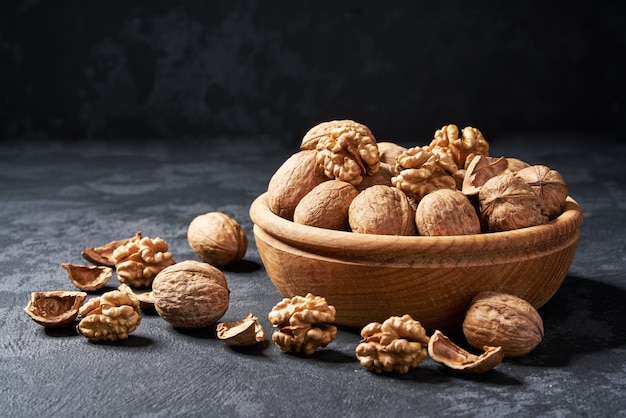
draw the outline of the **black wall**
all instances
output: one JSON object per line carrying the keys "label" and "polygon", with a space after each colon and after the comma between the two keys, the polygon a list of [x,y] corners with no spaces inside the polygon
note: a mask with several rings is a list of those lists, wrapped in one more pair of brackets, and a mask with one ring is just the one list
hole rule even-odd
{"label": "black wall", "polygon": [[611,131],[621,136],[621,122],[626,119],[624,63],[626,59],[626,1],[561,2],[539,1],[307,1],[188,1],[184,2],[42,1],[3,1],[0,7],[0,137],[5,141],[37,138],[102,139],[145,139],[222,134],[261,134],[296,143],[309,127],[325,119],[352,118],[368,125],[379,140],[391,140],[412,145],[428,142],[434,130],[446,123],[477,126],[488,139],[504,131]]}

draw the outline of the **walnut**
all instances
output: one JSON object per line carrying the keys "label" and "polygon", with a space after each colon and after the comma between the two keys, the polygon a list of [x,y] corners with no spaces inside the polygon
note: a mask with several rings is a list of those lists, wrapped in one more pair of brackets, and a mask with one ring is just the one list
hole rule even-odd
{"label": "walnut", "polygon": [[281,165],[271,178],[268,185],[267,196],[269,208],[275,214],[287,220],[293,220],[293,215],[295,208],[301,199],[311,190],[316,186],[321,183],[328,180],[323,171],[317,163],[316,159],[317,151],[313,150],[304,150],[292,155]]}
{"label": "walnut", "polygon": [[483,155],[487,156],[489,152],[489,144],[478,129],[470,126],[463,128],[460,137],[457,125],[449,124],[436,131],[429,147],[441,147],[449,150],[457,167],[461,169],[467,167],[475,155]]}
{"label": "walnut", "polygon": [[461,189],[464,194],[469,195],[473,195],[477,194],[482,186],[490,179],[504,172],[508,169],[508,161],[505,157],[495,158],[476,154],[469,164],[466,170]]}
{"label": "walnut", "polygon": [[533,192],[532,188],[521,179],[511,172],[505,172],[488,180],[481,188],[478,195],[481,221],[484,229],[494,232],[511,230],[547,223],[548,217],[543,199]]}
{"label": "walnut", "polygon": [[175,327],[189,329],[206,327],[218,321],[228,309],[230,292],[224,274],[217,268],[209,264],[188,260],[170,266],[159,272],[152,283],[152,295],[157,313],[165,320]]}
{"label": "walnut", "polygon": [[377,144],[379,152],[379,157],[381,164],[385,163],[392,167],[395,167],[397,157],[401,154],[407,151],[407,148],[392,142],[378,142]]}
{"label": "walnut", "polygon": [[221,266],[231,264],[240,261],[245,256],[248,244],[248,240],[245,232],[241,226],[236,220],[222,212],[208,212],[194,218],[188,226],[187,234],[188,242],[193,252],[198,256],[201,261],[217,266]]}
{"label": "walnut", "polygon": [[436,330],[430,338],[428,346],[428,355],[435,361],[450,369],[464,373],[483,373],[488,371],[499,365],[505,356],[501,347],[486,346],[482,347],[483,353],[479,355],[473,354],[462,348],[453,342],[439,330]]}
{"label": "walnut", "polygon": [[87,296],[87,293],[74,291],[43,291],[41,292],[32,292],[30,300],[24,310],[35,322],[46,327],[53,328],[58,328],[72,325],[79,314],[79,310]]}
{"label": "walnut", "polygon": [[396,174],[394,170],[394,166],[381,162],[379,169],[375,174],[364,176],[362,182],[355,187],[359,192],[369,187],[376,185],[381,185],[392,186],[392,182],[391,180]]}
{"label": "walnut", "polygon": [[114,290],[102,294],[100,297],[92,299],[80,308],[79,315],[83,317],[77,326],[77,332],[92,341],[110,340],[109,341],[123,340],[128,338],[129,334],[136,330],[141,321],[139,302],[132,294],[118,290]]}
{"label": "walnut", "polygon": [[110,281],[113,275],[113,269],[110,267],[102,265],[86,266],[67,263],[62,263],[61,267],[67,271],[70,280],[78,289],[86,291],[93,291],[101,288]]}
{"label": "walnut", "polygon": [[373,322],[365,326],[361,331],[362,339],[356,348],[356,355],[362,366],[377,373],[388,372],[396,372],[400,374],[405,374],[426,358],[429,338],[419,321],[415,320],[407,314],[401,317],[393,316],[381,323]]}
{"label": "walnut", "polygon": [[517,158],[506,157],[508,158],[506,158],[508,165],[507,169],[512,172],[516,173],[522,169],[530,166],[530,164],[524,161]]}
{"label": "walnut", "polygon": [[562,213],[568,194],[568,188],[563,178],[559,172],[544,165],[534,165],[519,170],[516,175],[530,185],[532,189],[545,203],[547,212],[550,219],[554,219]]}
{"label": "walnut", "polygon": [[152,292],[148,292],[136,293],[131,287],[124,283],[121,283],[117,289],[124,292],[131,293],[135,297],[136,297],[139,302],[140,309],[144,312],[148,312],[152,313],[155,312],[154,304],[154,300],[152,296]]}
{"label": "walnut", "polygon": [[419,203],[416,212],[415,218],[418,232],[422,235],[429,236],[439,236],[460,235],[477,234],[481,232],[481,224],[477,213],[474,207],[466,196],[459,191],[448,189],[440,189],[432,192],[425,196]]}
{"label": "walnut", "polygon": [[150,286],[156,274],[164,268],[175,263],[171,253],[168,250],[168,245],[166,241],[158,237],[153,239],[148,237],[144,237],[137,241],[134,240],[117,247],[113,252],[113,258],[115,262],[115,266],[119,281],[130,285],[134,287],[145,287]]}
{"label": "walnut", "polygon": [[113,251],[118,247],[132,241],[137,241],[141,239],[143,234],[139,230],[133,237],[112,241],[100,247],[92,247],[85,249],[81,252],[82,256],[88,261],[96,265],[99,265],[111,267],[115,267],[115,262],[113,258]]}
{"label": "walnut", "polygon": [[413,147],[398,156],[395,171],[399,174],[392,178],[392,184],[412,198],[418,201],[426,195],[434,190],[443,188],[456,189],[456,181],[453,175],[457,168],[448,158],[440,158],[446,154],[437,152],[433,152],[426,147]]}
{"label": "walnut", "polygon": [[303,150],[315,150],[317,145],[321,139],[326,139],[331,135],[331,131],[337,127],[348,126],[354,127],[358,129],[367,128],[355,121],[346,119],[344,120],[334,120],[321,122],[309,129],[302,138],[300,149]]}
{"label": "walnut", "polygon": [[248,313],[244,319],[238,321],[218,323],[216,330],[218,338],[225,341],[232,346],[249,346],[258,344],[265,341],[265,335],[262,325],[259,323],[258,318],[251,313]]}
{"label": "walnut", "polygon": [[356,122],[335,121],[326,134],[320,137],[316,145],[317,154],[316,161],[322,167],[326,176],[330,179],[336,179],[345,181],[355,185],[361,183],[363,176],[375,174],[378,170],[380,164],[379,153],[374,135],[366,126]]}
{"label": "walnut", "polygon": [[480,348],[487,346],[501,346],[505,356],[510,357],[522,356],[532,351],[543,340],[544,330],[542,318],[534,307],[523,299],[512,295],[491,291],[487,291],[479,294],[473,299],[468,309],[462,326],[463,332],[467,340],[473,347]]}
{"label": "walnut", "polygon": [[415,212],[407,196],[401,191],[395,187],[382,185],[375,185],[364,190],[351,202],[348,212],[348,219],[351,230],[357,233],[388,235],[414,235],[418,232],[415,223]]}
{"label": "walnut", "polygon": [[268,317],[276,330],[272,336],[272,341],[283,351],[287,352],[302,353],[306,355],[312,355],[319,347],[325,347],[335,339],[337,331],[337,327],[331,324],[335,321],[336,312],[334,306],[328,304],[325,298],[308,293],[305,297],[295,296],[291,298],[285,298],[274,306]]}
{"label": "walnut", "polygon": [[300,224],[335,230],[344,230],[348,229],[348,209],[352,201],[358,194],[357,189],[350,183],[340,180],[330,180],[320,184],[314,188],[306,195],[302,199],[296,207],[293,221]]}

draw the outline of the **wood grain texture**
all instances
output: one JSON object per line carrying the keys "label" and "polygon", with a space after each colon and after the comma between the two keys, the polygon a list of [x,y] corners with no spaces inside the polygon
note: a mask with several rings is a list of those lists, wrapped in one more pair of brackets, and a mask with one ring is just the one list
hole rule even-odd
{"label": "wood grain texture", "polygon": [[484,290],[495,290],[519,296],[539,308],[551,298],[563,282],[575,253],[583,213],[575,200],[569,199],[563,214],[549,224],[500,233],[442,237],[366,235],[297,225],[274,215],[267,206],[264,194],[251,204],[250,215],[254,223],[254,237],[263,263],[273,284],[286,297],[311,293],[325,297],[337,310],[337,324],[359,328],[372,321],[382,321],[390,316],[408,314],[422,323],[427,329],[458,330],[467,307],[474,295]]}

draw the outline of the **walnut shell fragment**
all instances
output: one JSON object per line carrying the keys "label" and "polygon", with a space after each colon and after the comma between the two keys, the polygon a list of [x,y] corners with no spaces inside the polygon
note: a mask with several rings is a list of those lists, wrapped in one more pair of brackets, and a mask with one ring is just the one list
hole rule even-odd
{"label": "walnut shell fragment", "polygon": [[93,291],[101,288],[110,281],[113,275],[113,269],[110,267],[102,265],[91,265],[89,266],[66,263],[62,263],[61,267],[66,270],[70,280],[78,289],[86,291]]}
{"label": "walnut shell fragment", "polygon": [[393,316],[381,323],[373,322],[365,326],[361,331],[362,339],[356,348],[356,356],[362,366],[377,373],[388,372],[396,372],[400,374],[406,374],[409,370],[414,368],[426,358],[429,339],[420,322],[415,320],[410,315],[406,314],[401,317]]}
{"label": "walnut shell fragment", "polygon": [[218,323],[216,331],[218,339],[225,340],[229,345],[236,346],[251,346],[265,341],[265,335],[264,330],[257,317],[250,313],[248,313],[244,319],[233,322],[224,322]]}
{"label": "walnut shell fragment", "polygon": [[111,267],[115,267],[115,262],[113,258],[113,251],[118,247],[126,244],[131,241],[137,241],[141,239],[143,234],[139,230],[133,237],[112,241],[100,247],[93,247],[85,249],[80,254],[88,261],[96,265],[101,265]]}
{"label": "walnut shell fragment", "polygon": [[109,292],[104,293],[100,297],[92,299],[82,306],[78,314],[83,317],[77,326],[77,332],[91,341],[114,341],[127,339],[130,333],[136,330],[141,321],[139,302],[136,297],[132,294],[118,290],[114,290]]}
{"label": "walnut shell fragment", "polygon": [[79,315],[79,310],[87,296],[87,293],[75,291],[43,291],[39,292],[32,292],[30,300],[24,310],[35,322],[46,327],[53,328],[58,328],[71,325]]}
{"label": "walnut shell fragment", "polygon": [[168,250],[168,245],[166,241],[158,237],[153,239],[148,237],[144,237],[137,241],[131,241],[116,248],[113,253],[113,257],[118,278],[121,283],[125,283],[135,287],[146,287],[150,286],[155,276],[163,269],[175,263],[171,253]]}
{"label": "walnut shell fragment", "polygon": [[502,173],[508,169],[508,159],[503,157],[497,158],[485,156],[480,154],[473,157],[466,170],[462,184],[462,192],[467,195],[473,195],[477,194],[482,186],[490,179]]}
{"label": "walnut shell fragment", "polygon": [[337,327],[331,324],[335,321],[336,312],[334,306],[328,304],[325,298],[308,293],[305,297],[295,296],[291,298],[285,298],[273,307],[272,311],[267,315],[276,330],[272,336],[272,341],[283,351],[312,355],[319,347],[325,347],[336,338]]}
{"label": "walnut shell fragment", "polygon": [[464,373],[483,373],[491,370],[501,363],[504,357],[503,347],[483,346],[484,352],[479,355],[473,354],[462,348],[453,342],[439,330],[436,330],[430,338],[428,346],[428,355],[435,361],[453,370]]}

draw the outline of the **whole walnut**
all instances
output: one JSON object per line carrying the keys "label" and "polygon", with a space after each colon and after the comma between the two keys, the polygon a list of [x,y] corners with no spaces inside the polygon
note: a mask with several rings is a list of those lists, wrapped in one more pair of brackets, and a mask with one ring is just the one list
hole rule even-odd
{"label": "whole walnut", "polygon": [[383,142],[377,142],[379,152],[379,156],[381,164],[384,163],[388,164],[392,167],[395,167],[397,157],[404,152],[407,151],[407,148],[392,142],[385,141]]}
{"label": "whole walnut", "polygon": [[481,227],[478,215],[474,207],[466,196],[461,191],[446,189],[440,189],[427,194],[419,203],[416,212],[416,223],[419,234],[426,236],[439,236],[460,235],[477,234],[481,232]]}
{"label": "whole walnut", "polygon": [[339,180],[330,180],[320,184],[314,188],[306,195],[302,199],[298,204],[294,212],[294,222],[305,225],[336,230],[344,230],[348,229],[348,209],[352,201],[358,194],[357,189],[351,184],[347,182]]}
{"label": "whole walnut", "polygon": [[381,162],[379,169],[375,174],[363,176],[362,182],[355,187],[359,192],[365,189],[374,185],[381,185],[392,186],[392,182],[391,180],[396,174],[394,170],[394,166]]}
{"label": "whole walnut", "polygon": [[512,230],[546,223],[549,219],[543,199],[536,194],[528,184],[511,172],[506,172],[489,179],[481,188],[478,195],[481,223],[485,229],[492,232]]}
{"label": "whole walnut", "polygon": [[355,197],[350,205],[348,213],[349,224],[352,231],[357,233],[387,235],[415,235],[417,231],[415,220],[415,212],[407,196],[400,190],[392,186],[376,185],[363,190]]}
{"label": "whole walnut", "polygon": [[330,180],[326,176],[316,160],[317,150],[304,150],[294,154],[285,161],[278,169],[271,178],[268,185],[267,196],[269,208],[275,214],[287,220],[293,220],[293,216],[296,206],[303,197],[316,186],[321,183]]}
{"label": "whole walnut", "polygon": [[173,265],[161,271],[155,278],[152,285],[152,294],[155,309],[160,316],[175,327],[184,328],[201,328],[213,324],[222,317],[228,308],[230,292],[224,274],[218,269],[210,264],[187,260]]}
{"label": "whole walnut", "polygon": [[530,303],[516,296],[492,291],[486,291],[475,296],[466,313],[462,328],[467,341],[473,346],[480,349],[486,346],[501,346],[506,357],[516,357],[524,355],[532,351],[542,340],[544,336],[544,328],[542,319],[539,313]]}
{"label": "whole walnut", "polygon": [[222,212],[208,212],[194,218],[189,225],[187,233],[188,242],[191,248],[201,261],[216,266],[228,265],[243,259],[247,250],[248,240],[245,232],[241,226],[236,220]]}
{"label": "whole walnut", "polygon": [[550,219],[554,219],[562,213],[568,194],[568,188],[563,178],[559,172],[544,165],[534,165],[519,170],[516,175],[530,185],[533,191],[542,198],[545,203],[547,212]]}

